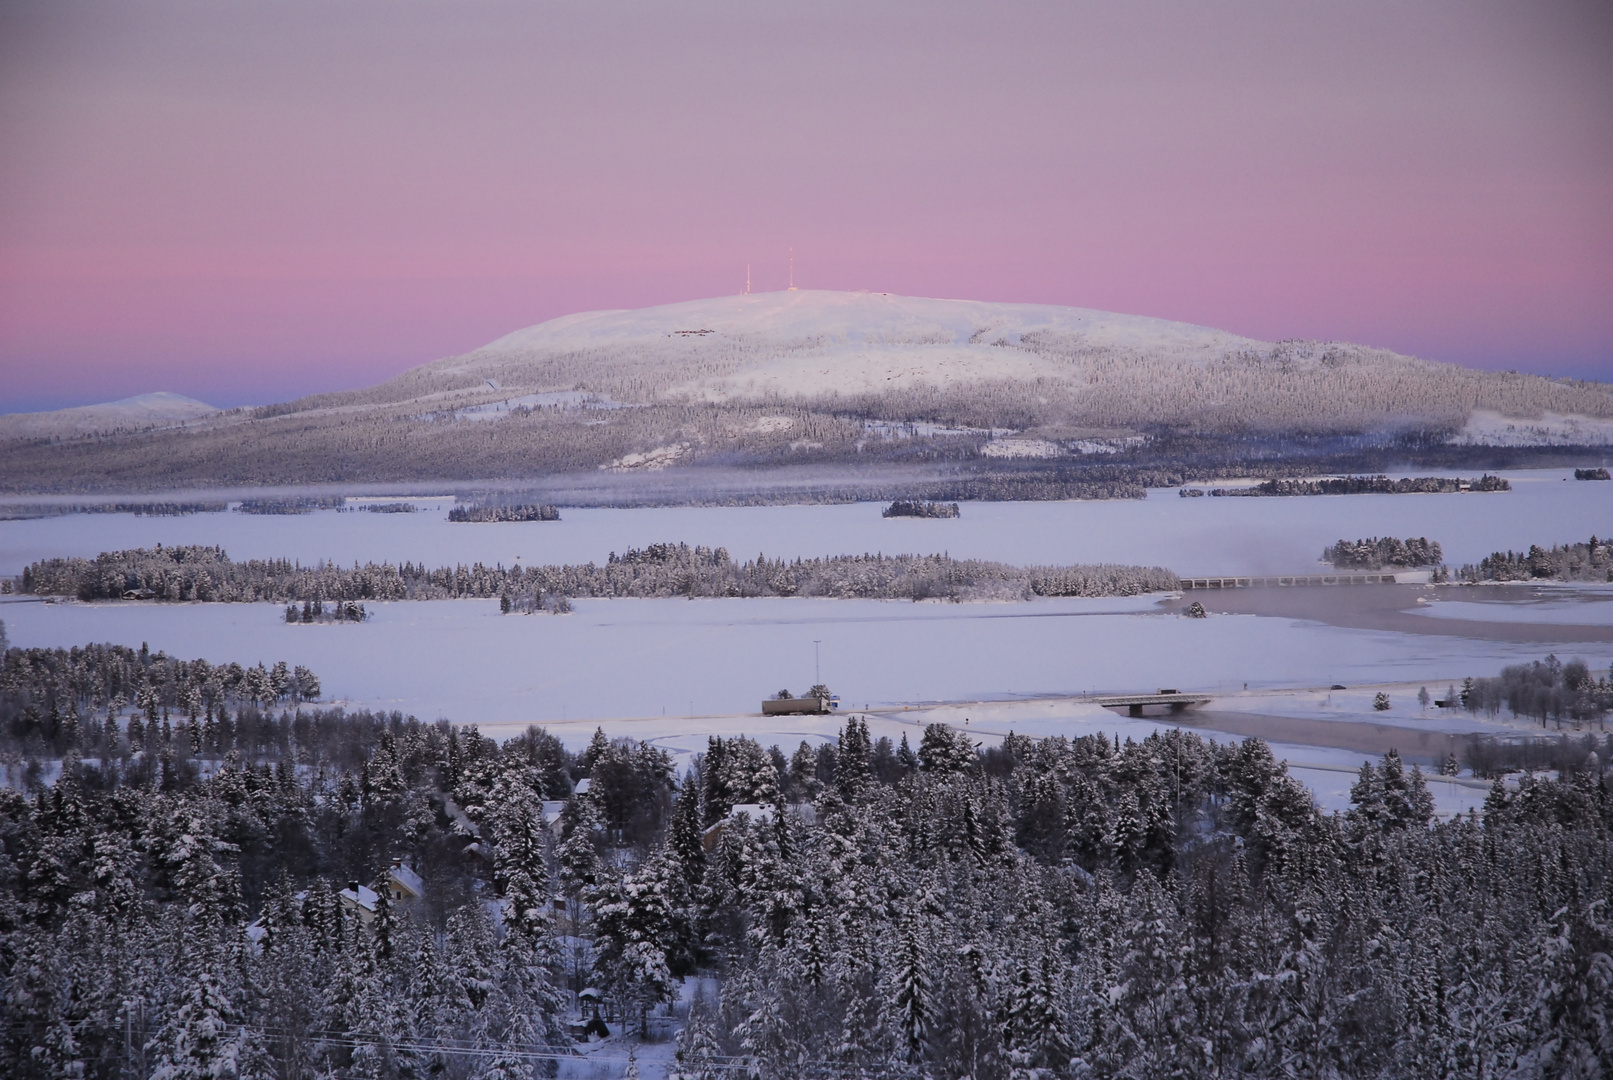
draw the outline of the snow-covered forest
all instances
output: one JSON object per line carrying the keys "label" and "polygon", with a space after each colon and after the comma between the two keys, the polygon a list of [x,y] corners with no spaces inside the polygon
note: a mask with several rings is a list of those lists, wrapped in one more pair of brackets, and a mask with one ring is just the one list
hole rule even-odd
{"label": "snow-covered forest", "polygon": [[895,500],[881,512],[884,518],[899,517],[909,517],[942,519],[959,517],[959,505],[955,502],[946,503],[918,500]]}
{"label": "snow-covered forest", "polygon": [[806,596],[872,599],[1007,599],[1037,596],[1076,597],[1124,596],[1178,588],[1177,575],[1163,568],[1110,565],[1019,568],[983,560],[955,560],[943,555],[869,555],[790,560],[757,558],[737,563],[726,550],[667,543],[610,555],[605,565],[487,567],[483,564],[433,569],[411,563],[305,567],[287,560],[233,561],[218,547],[183,546],[102,553],[97,559],[49,559],[27,566],[16,585],[22,593],[73,596],[82,600],[253,601],[297,602],[552,596],[581,597],[731,597]]}
{"label": "snow-covered forest", "polygon": [[466,523],[474,522],[508,522],[557,521],[561,518],[557,507],[546,505],[494,505],[474,503],[466,506],[456,506],[449,511],[448,521]]}
{"label": "snow-covered forest", "polygon": [[303,710],[281,745],[211,747],[210,770],[139,771],[130,752],[94,758],[71,749],[53,786],[0,791],[0,968],[6,1012],[0,1071],[12,1077],[500,1077],[546,1075],[573,1050],[573,993],[596,986],[613,1024],[667,1038],[664,1016],[683,978],[699,974],[704,989],[676,1010],[677,1076],[839,1077],[1590,1076],[1613,1054],[1609,848],[1613,798],[1594,754],[1557,778],[1495,786],[1482,815],[1436,823],[1423,777],[1392,755],[1362,768],[1347,815],[1325,816],[1258,739],[1222,746],[1179,731],[1136,741],[1013,737],[983,753],[962,732],[932,724],[917,747],[872,739],[855,717],[832,743],[785,750],[716,737],[681,777],[655,746],[602,736],[575,756],[537,728],[500,746],[469,729],[391,716]]}
{"label": "snow-covered forest", "polygon": [[0,623],[0,748],[12,758],[60,758],[70,753],[98,758],[145,751],[160,752],[176,738],[184,756],[236,745],[255,756],[289,737],[258,710],[319,700],[322,692],[318,676],[305,666],[284,663],[247,665],[172,658],[165,653],[106,644],[90,644],[72,649],[4,648],[4,624]]}
{"label": "snow-covered forest", "polygon": [[1587,542],[1555,545],[1548,549],[1532,544],[1527,552],[1496,552],[1484,558],[1476,565],[1464,565],[1458,573],[1459,580],[1473,582],[1550,580],[1565,581],[1613,581],[1613,539],[1603,540],[1593,536]]}
{"label": "snow-covered forest", "polygon": [[1429,566],[1436,567],[1443,563],[1443,554],[1440,543],[1421,537],[1401,539],[1391,537],[1372,537],[1351,542],[1341,539],[1324,550],[1320,559],[1338,568],[1380,569],[1386,566],[1409,568]]}

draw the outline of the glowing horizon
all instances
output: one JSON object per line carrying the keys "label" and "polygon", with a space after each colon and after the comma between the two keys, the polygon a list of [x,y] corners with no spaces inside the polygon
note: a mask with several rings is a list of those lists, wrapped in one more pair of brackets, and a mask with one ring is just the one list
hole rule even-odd
{"label": "glowing horizon", "polygon": [[61,407],[168,390],[227,407],[368,384],[559,315],[725,295],[784,288],[790,247],[800,287],[1085,307],[1197,323],[1258,339],[1339,339],[1470,366],[1613,379],[1613,13],[1598,3],[1363,5],[1334,9],[1261,2],[1233,5],[833,4],[798,10],[722,2],[582,8],[501,0],[214,5],[186,0],[103,5],[29,0],[0,13],[0,412]]}

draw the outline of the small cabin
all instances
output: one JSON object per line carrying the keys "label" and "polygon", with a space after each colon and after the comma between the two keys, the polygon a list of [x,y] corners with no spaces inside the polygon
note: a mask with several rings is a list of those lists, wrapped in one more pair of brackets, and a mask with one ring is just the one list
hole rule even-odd
{"label": "small cabin", "polygon": [[350,881],[345,889],[338,892],[338,898],[344,910],[356,914],[366,926],[375,918],[379,895],[373,890],[354,881]]}
{"label": "small cabin", "polygon": [[423,880],[414,870],[399,859],[394,859],[387,875],[387,887],[394,902],[418,900],[424,898],[425,892]]}

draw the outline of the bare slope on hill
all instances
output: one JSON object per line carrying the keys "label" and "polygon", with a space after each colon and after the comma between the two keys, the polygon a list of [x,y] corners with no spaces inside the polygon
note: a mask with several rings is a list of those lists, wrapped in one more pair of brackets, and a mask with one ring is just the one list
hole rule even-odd
{"label": "bare slope on hill", "polygon": [[51,411],[0,415],[0,440],[40,438],[67,438],[91,434],[146,430],[171,427],[218,414],[220,410],[203,402],[176,393],[159,391],[110,402]]}
{"label": "bare slope on hill", "polygon": [[979,497],[981,478],[1010,478],[997,497],[1069,497],[1141,493],[1139,484],[1257,466],[1269,472],[1304,455],[1312,468],[1382,468],[1382,455],[1453,445],[1475,418],[1579,418],[1575,432],[1613,432],[1613,387],[1513,374],[1481,372],[1344,343],[1261,342],[1190,324],[1071,308],[908,298],[868,293],[785,292],[568,316],[513,333],[472,352],[418,367],[371,388],[222,414],[180,430],[47,443],[0,440],[0,477],[8,490],[81,490],[241,484],[469,480],[709,466],[846,465],[865,477],[882,469],[921,465],[962,479],[930,497]]}

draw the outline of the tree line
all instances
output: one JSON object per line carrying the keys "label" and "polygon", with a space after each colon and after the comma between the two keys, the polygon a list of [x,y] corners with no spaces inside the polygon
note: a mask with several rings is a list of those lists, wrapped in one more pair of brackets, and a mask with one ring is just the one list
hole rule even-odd
{"label": "tree line", "polygon": [[1498,676],[1491,678],[1469,678],[1464,680],[1459,699],[1462,706],[1475,713],[1481,711],[1494,718],[1504,706],[1515,717],[1537,719],[1543,728],[1551,720],[1560,731],[1565,721],[1577,726],[1603,720],[1613,705],[1613,670],[1599,678],[1583,659],[1572,659],[1565,663],[1554,655],[1548,655],[1544,660],[1504,667]]}
{"label": "tree line", "polygon": [[[228,713],[317,700],[323,691],[318,676],[305,666],[281,663],[250,665],[179,659],[160,651],[107,644],[90,644],[71,648],[6,648],[0,661],[0,751],[14,756],[59,757],[76,748],[83,754],[109,753],[128,740],[136,753],[147,744],[146,733],[177,731],[183,745],[210,746],[217,744],[215,724],[232,724]],[[138,717],[131,729],[125,714],[132,712]]]}
{"label": "tree line", "polygon": [[1613,581],[1613,541],[1600,539],[1593,535],[1588,541],[1553,546],[1548,549],[1532,544],[1527,552],[1496,552],[1483,558],[1478,565],[1466,564],[1458,572],[1458,579],[1472,583],[1540,580],[1573,581]]}
{"label": "tree line", "polygon": [[1411,568],[1443,565],[1443,556],[1440,544],[1422,537],[1401,539],[1389,537],[1375,537],[1351,542],[1341,539],[1324,549],[1321,559],[1340,569],[1380,569],[1386,566]]}
{"label": "tree line", "polygon": [[342,622],[362,623],[368,619],[369,614],[361,603],[351,602],[332,603],[328,611],[324,601],[310,601],[304,600],[300,609],[294,604],[288,604],[285,610],[285,622],[289,624],[306,624]]}
{"label": "tree line", "polygon": [[186,516],[199,513],[222,513],[228,509],[228,503],[221,501],[170,502],[157,502],[61,503],[57,504],[16,504],[0,507],[0,520],[20,520],[76,514],[130,513],[136,516]]}
{"label": "tree line", "polygon": [[236,506],[236,512],[255,515],[300,515],[322,510],[345,508],[346,500],[344,496],[303,496],[299,497],[245,499]]}
{"label": "tree line", "polygon": [[449,522],[511,522],[556,521],[560,520],[559,510],[556,506],[539,504],[529,505],[524,504],[508,505],[474,503],[462,506],[457,505],[449,511],[448,518]]}
{"label": "tree line", "polygon": [[25,568],[19,583],[22,593],[75,596],[86,601],[128,598],[176,601],[254,602],[355,601],[468,598],[594,597],[735,597],[802,596],[890,599],[952,599],[1130,595],[1178,588],[1178,577],[1163,568],[1104,564],[1021,568],[983,560],[957,560],[944,555],[866,555],[790,560],[758,557],[737,563],[725,549],[667,543],[610,555],[605,564],[492,567],[481,564],[432,569],[413,563],[306,567],[289,560],[231,561],[221,548],[201,546],[161,547],[103,553],[95,559],[57,558],[38,561]]}
{"label": "tree line", "polygon": [[[0,981],[7,1006],[0,1065],[7,1076],[498,1077],[549,1075],[572,1050],[567,991],[596,985],[630,1026],[642,1029],[691,973],[714,978],[716,993],[697,995],[679,1038],[673,1076],[837,1077],[1448,1076],[1591,1076],[1610,1057],[1612,798],[1600,764],[1493,788],[1482,812],[1439,822],[1421,772],[1393,754],[1361,767],[1346,814],[1324,814],[1259,739],[1223,745],[1177,730],[1141,740],[1011,736],[989,749],[940,724],[892,744],[852,717],[833,741],[784,750],[715,736],[680,777],[664,750],[601,733],[578,755],[538,728],[498,746],[469,728],[321,709],[325,731],[269,765],[235,749],[209,774],[171,782],[69,754],[54,785],[0,795]],[[391,859],[407,861],[426,882],[423,901],[396,902],[384,888]],[[347,881],[375,883],[374,913],[362,920],[336,893]],[[556,827],[545,827],[544,800],[564,800]]]}
{"label": "tree line", "polygon": [[1210,495],[1225,497],[1271,497],[1362,494],[1414,494],[1511,491],[1510,482],[1504,478],[1485,474],[1476,480],[1454,477],[1411,477],[1392,479],[1386,476],[1349,476],[1307,480],[1275,478],[1250,487],[1211,489]]}
{"label": "tree line", "polygon": [[956,502],[944,503],[926,500],[895,500],[882,510],[882,517],[955,518],[959,517],[959,507]]}

